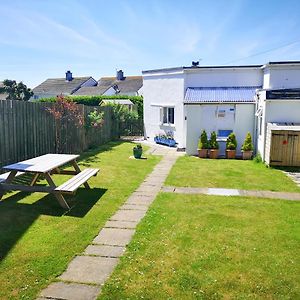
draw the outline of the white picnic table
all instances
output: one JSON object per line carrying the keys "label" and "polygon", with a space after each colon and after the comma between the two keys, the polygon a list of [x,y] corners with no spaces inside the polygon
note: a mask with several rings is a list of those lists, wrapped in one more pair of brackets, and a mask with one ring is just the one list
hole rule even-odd
{"label": "white picnic table", "polygon": [[[80,155],[62,154],[46,154],[30,159],[2,167],[8,172],[0,175],[0,201],[5,191],[11,190],[15,191],[38,192],[52,193],[56,198],[62,207],[69,210],[70,208],[62,194],[74,194],[82,183],[88,190],[90,188],[87,181],[90,177],[97,175],[99,169],[92,168],[88,168],[81,171],[76,160]],[[60,174],[75,175],[66,182],[57,187],[52,178],[52,174]],[[33,174],[32,180],[30,185],[26,185],[18,183],[13,183],[13,179],[25,173]],[[43,175],[49,186],[39,186],[35,184],[41,175]],[[73,166],[74,170],[60,170],[60,167],[70,163]]]}

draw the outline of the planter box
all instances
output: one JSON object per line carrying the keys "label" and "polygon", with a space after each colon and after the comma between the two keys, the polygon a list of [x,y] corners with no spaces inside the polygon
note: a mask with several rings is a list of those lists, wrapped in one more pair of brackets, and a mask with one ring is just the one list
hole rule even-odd
{"label": "planter box", "polygon": [[235,159],[236,155],[236,150],[226,150],[226,158],[229,159]]}
{"label": "planter box", "polygon": [[219,154],[219,150],[217,149],[210,149],[209,154],[209,158],[213,159],[217,159]]}
{"label": "planter box", "polygon": [[158,144],[166,145],[170,147],[175,147],[176,143],[176,141],[172,139],[163,138],[156,137],[155,136],[154,141]]}
{"label": "planter box", "polygon": [[198,149],[198,157],[201,158],[207,158],[208,156],[208,149]]}
{"label": "planter box", "polygon": [[248,160],[252,159],[253,151],[242,151],[242,156],[243,160]]}

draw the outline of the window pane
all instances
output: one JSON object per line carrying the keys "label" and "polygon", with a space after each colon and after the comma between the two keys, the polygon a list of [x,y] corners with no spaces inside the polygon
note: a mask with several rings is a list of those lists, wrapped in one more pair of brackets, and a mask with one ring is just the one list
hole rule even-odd
{"label": "window pane", "polygon": [[163,110],[163,123],[168,123],[168,108],[164,107]]}
{"label": "window pane", "polygon": [[168,108],[168,121],[170,124],[174,124],[174,108]]}

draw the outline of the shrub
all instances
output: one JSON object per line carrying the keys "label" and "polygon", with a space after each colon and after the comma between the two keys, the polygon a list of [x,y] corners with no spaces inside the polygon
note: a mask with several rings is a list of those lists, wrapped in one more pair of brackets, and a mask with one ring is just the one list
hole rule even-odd
{"label": "shrub", "polygon": [[241,149],[244,151],[253,151],[253,147],[252,138],[250,132],[248,132],[245,139]]}
{"label": "shrub", "polygon": [[[143,100],[142,96],[138,96],[118,95],[107,96],[101,95],[97,95],[93,96],[72,96],[64,97],[78,104],[81,104],[89,106],[97,106],[105,99],[128,99],[133,102],[133,103],[137,108],[138,115],[142,120],[143,116]],[[37,101],[41,102],[56,102],[57,97],[51,97],[47,98],[42,98]]]}
{"label": "shrub", "polygon": [[236,150],[237,146],[237,142],[236,137],[234,133],[230,133],[227,139],[226,144],[226,149],[229,150]]}
{"label": "shrub", "polygon": [[212,149],[219,149],[219,145],[217,141],[217,136],[215,131],[214,130],[211,134],[209,142],[209,148]]}
{"label": "shrub", "polygon": [[206,131],[204,130],[203,130],[200,137],[198,144],[198,149],[208,149],[209,147],[209,145]]}
{"label": "shrub", "polygon": [[257,163],[262,163],[263,161],[261,155],[258,153],[253,159],[254,162]]}
{"label": "shrub", "polygon": [[103,126],[104,122],[104,112],[98,112],[97,109],[94,109],[94,111],[92,111],[88,114],[87,119],[86,128],[101,128]]}

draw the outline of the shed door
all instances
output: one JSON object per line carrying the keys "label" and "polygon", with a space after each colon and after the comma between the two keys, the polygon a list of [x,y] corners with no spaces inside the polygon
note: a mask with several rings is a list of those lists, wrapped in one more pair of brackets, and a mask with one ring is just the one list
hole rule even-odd
{"label": "shed door", "polygon": [[276,132],[272,132],[271,148],[270,157],[270,165],[287,166],[300,166],[300,132],[286,131],[287,132],[280,131],[282,132]]}

